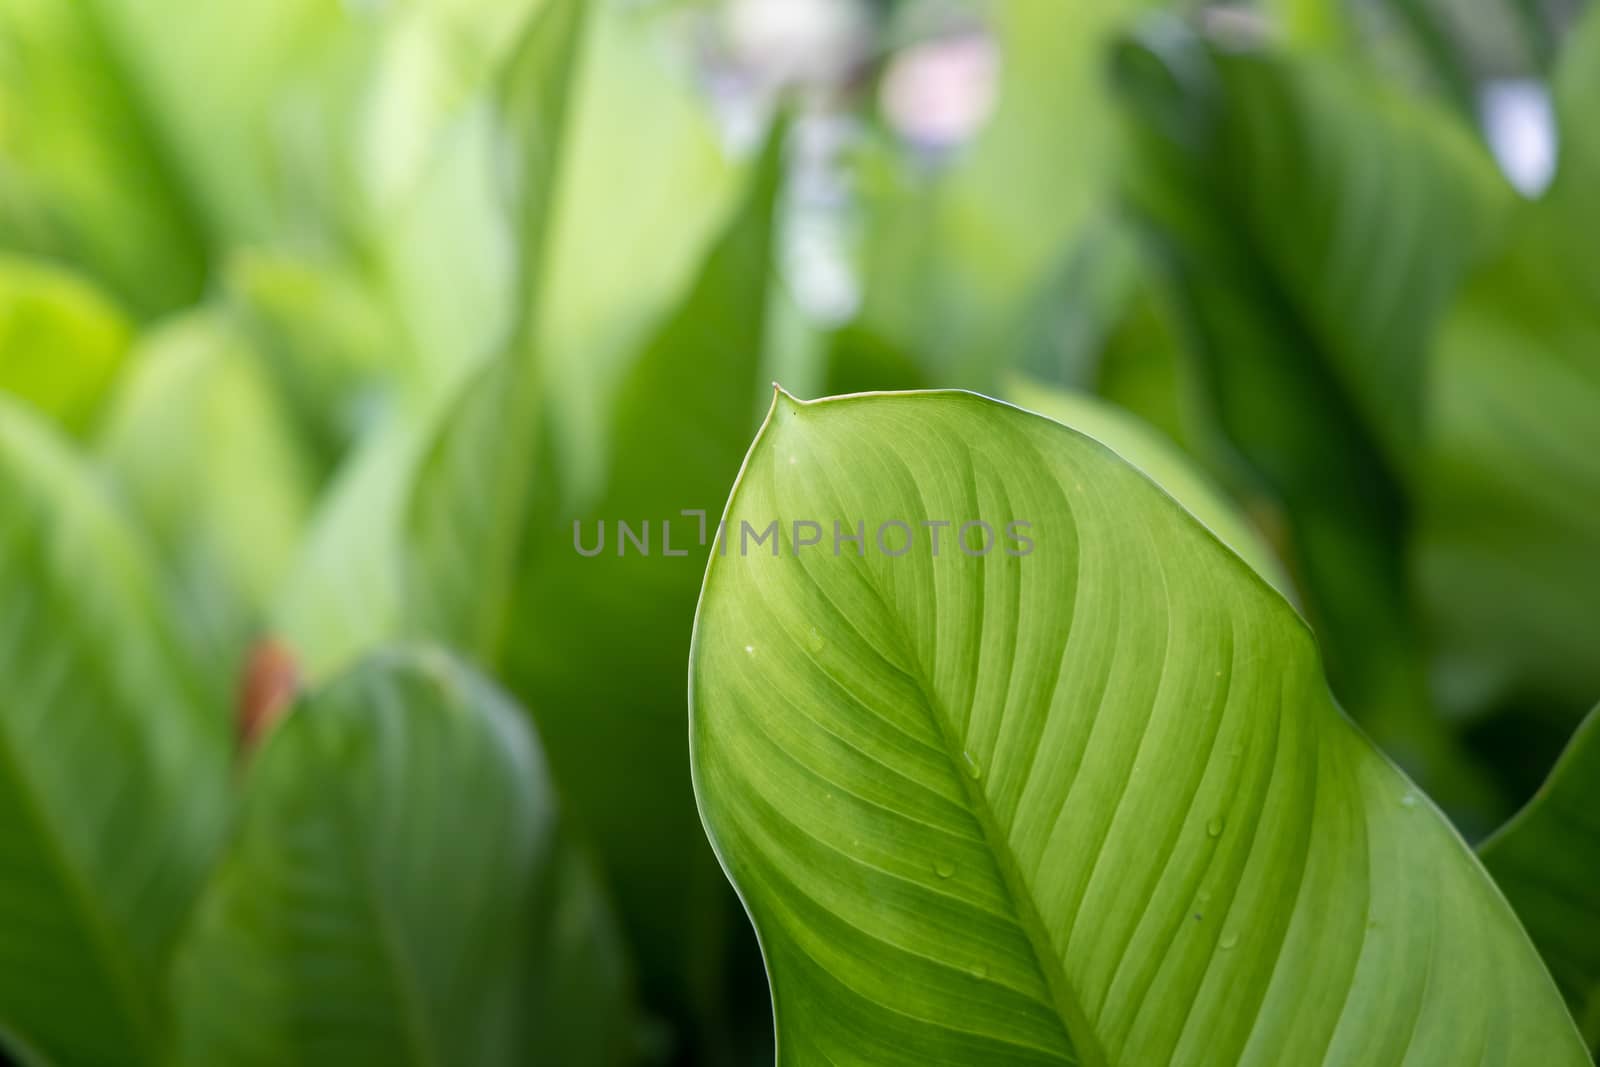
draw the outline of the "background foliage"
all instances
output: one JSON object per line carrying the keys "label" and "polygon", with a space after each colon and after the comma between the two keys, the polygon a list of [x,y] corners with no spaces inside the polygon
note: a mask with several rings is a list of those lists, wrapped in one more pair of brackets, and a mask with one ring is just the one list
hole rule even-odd
{"label": "background foliage", "polygon": [[[797,395],[954,386],[1012,399],[1102,438],[1171,491],[1291,599],[1315,630],[1337,702],[1475,842],[1554,971],[1592,1047],[1600,1036],[1592,755],[1577,741],[1539,801],[1495,834],[1539,788],[1600,692],[1600,126],[1600,17],[1579,2],[1406,0],[1108,1],[488,0],[8,0],[0,10],[0,931],[0,1049],[24,1063],[752,1063],[772,1057],[771,1004],[751,928],[707,844],[690,786],[684,680],[707,549],[686,510],[717,516],[778,379]],[[578,555],[572,532],[670,519],[686,555]],[[242,743],[237,718],[281,713],[261,664],[296,706],[264,742]]]}

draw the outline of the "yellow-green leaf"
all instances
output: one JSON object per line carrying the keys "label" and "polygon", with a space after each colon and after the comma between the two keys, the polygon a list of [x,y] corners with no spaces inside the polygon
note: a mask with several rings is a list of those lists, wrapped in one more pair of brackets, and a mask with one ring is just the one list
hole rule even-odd
{"label": "yellow-green leaf", "polygon": [[[756,924],[770,972],[782,1064],[1491,1064],[1583,1065],[1588,1055],[1551,979],[1505,901],[1441,813],[1345,719],[1329,693],[1313,636],[1285,601],[1168,495],[1103,446],[1061,425],[967,393],[922,393],[800,402],[779,396],[736,484],[703,589],[690,666],[693,773],[705,823]],[[776,522],[776,540],[752,547],[744,531]],[[865,533],[861,547],[838,543],[834,523]],[[831,536],[812,545],[798,522],[822,523]],[[937,554],[925,523],[949,523]]]}

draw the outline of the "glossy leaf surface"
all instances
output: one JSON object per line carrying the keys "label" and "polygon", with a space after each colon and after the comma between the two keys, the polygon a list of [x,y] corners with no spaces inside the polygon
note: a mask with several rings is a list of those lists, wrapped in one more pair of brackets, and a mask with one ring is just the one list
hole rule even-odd
{"label": "glossy leaf surface", "polygon": [[[781,396],[748,456],[705,580],[691,661],[692,759],[706,825],[760,932],[772,982],[783,1063],[1584,1064],[1587,1055],[1553,984],[1505,901],[1439,812],[1348,723],[1330,696],[1311,634],[1284,601],[1166,494],[1099,444],[1054,423],[967,393],[923,393],[799,403]],[[864,523],[865,545],[803,545],[796,521]],[[917,534],[908,552],[894,531],[884,545],[874,532],[898,520]],[[773,544],[748,545],[745,528],[777,521]],[[954,523],[936,555],[922,522]],[[1028,546],[1002,531],[1027,521]]]}

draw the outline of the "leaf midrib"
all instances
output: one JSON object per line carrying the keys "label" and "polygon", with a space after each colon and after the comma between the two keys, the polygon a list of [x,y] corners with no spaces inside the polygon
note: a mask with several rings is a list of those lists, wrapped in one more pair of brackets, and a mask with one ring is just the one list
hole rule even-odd
{"label": "leaf midrib", "polygon": [[[926,671],[914,651],[900,615],[891,608],[870,576],[863,576],[862,586],[868,590],[893,626],[892,635],[911,669],[903,672],[914,685],[950,762],[952,774],[960,783],[970,809],[998,872],[1008,904],[1028,943],[1036,967],[1049,992],[1065,1038],[1084,1067],[1106,1067],[1108,1062],[1057,956],[1010,846],[979,783],[964,773],[964,750],[949,728],[949,719],[929,684]],[[837,496],[830,479],[824,474],[830,490]]]}
{"label": "leaf midrib", "polygon": [[918,674],[913,676],[951,758],[953,771],[962,784],[974,817],[994,858],[1007,898],[1032,950],[1038,968],[1054,1001],[1064,1031],[1084,1067],[1098,1067],[1107,1063],[1106,1058],[1091,1030],[1063,968],[1055,953],[1042,919],[1029,893],[1008,840],[1001,830],[981,786],[962,773],[960,747],[956,744],[932,695],[926,688],[919,668]]}

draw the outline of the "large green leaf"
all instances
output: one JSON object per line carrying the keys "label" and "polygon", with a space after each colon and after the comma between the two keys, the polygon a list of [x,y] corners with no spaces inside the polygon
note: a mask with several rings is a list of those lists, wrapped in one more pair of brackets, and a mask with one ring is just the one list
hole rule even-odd
{"label": "large green leaf", "polygon": [[[967,393],[921,393],[801,403],[779,396],[736,484],[702,593],[690,670],[693,774],[708,829],[759,930],[771,977],[784,1063],[1584,1064],[1588,1057],[1555,987],[1504,899],[1439,812],[1344,718],[1327,689],[1314,640],[1293,609],[1169,497],[1099,444],[1057,424]],[[835,540],[833,523],[864,526],[863,554]],[[803,547],[796,528],[803,520],[824,525],[824,543]],[[937,555],[922,523],[950,522]],[[777,537],[757,547],[744,534],[772,523]]]}
{"label": "large green leaf", "polygon": [[1600,886],[1595,879],[1600,867],[1600,807],[1596,794],[1600,787],[1600,708],[1585,718],[1539,793],[1512,821],[1479,847],[1481,857],[1521,919],[1551,969],[1592,1049],[1600,1050]]}
{"label": "large green leaf", "polygon": [[131,328],[119,311],[93,286],[71,274],[30,261],[0,256],[0,391],[18,396],[36,410],[46,413],[75,434],[89,429],[125,357]]}
{"label": "large green leaf", "polygon": [[226,806],[228,716],[181,653],[150,564],[81,466],[52,432],[0,397],[0,677],[0,966],[0,1045],[22,1060],[71,1067],[163,1064],[168,1030],[162,982],[166,962],[219,837]]}
{"label": "large green leaf", "polygon": [[562,823],[543,757],[521,711],[493,688],[440,653],[418,649],[377,655],[302,703],[271,738],[250,769],[236,838],[210,882],[175,969],[176,1000],[183,1010],[179,1062],[206,1067],[261,1065],[613,1064],[623,1062],[632,1040],[625,971],[606,907]]}
{"label": "large green leaf", "polygon": [[1279,500],[1291,532],[1291,567],[1326,650],[1333,684],[1352,712],[1458,816],[1475,825],[1493,825],[1499,814],[1433,719],[1424,666],[1425,642],[1408,590],[1409,490],[1419,476],[1427,355],[1434,326],[1461,278],[1498,235],[1511,197],[1486,155],[1449,118],[1371,86],[1331,63],[1225,51],[1162,23],[1118,54],[1118,74],[1133,120],[1129,198],[1156,238],[1190,325],[1191,351],[1214,418],[1255,485]]}
{"label": "large green leaf", "polygon": [[1281,566],[1260,536],[1215,485],[1159,430],[1135,416],[1094,396],[1042,386],[1018,377],[1007,391],[1010,399],[1022,407],[1058,421],[1103,444],[1140,470],[1167,492],[1275,588],[1288,597],[1293,593]]}
{"label": "large green leaf", "polygon": [[1600,140],[1593,132],[1594,90],[1600,83],[1600,12],[1598,7],[1569,44],[1558,86],[1562,165],[1546,198],[1520,207],[1510,234],[1494,259],[1473,274],[1450,309],[1433,350],[1415,557],[1418,579],[1441,656],[1441,675],[1457,702],[1474,709],[1506,700],[1549,702],[1565,724],[1577,720],[1600,690],[1600,618],[1593,608],[1600,594],[1600,397],[1600,276],[1593,250],[1600,241],[1600,210],[1592,195],[1600,168]]}
{"label": "large green leaf", "polygon": [[[408,604],[411,626],[455,642],[502,678],[534,714],[575,817],[594,835],[613,882],[651,999],[678,1014],[712,1012],[729,901],[696,824],[686,765],[681,680],[694,601],[706,552],[700,523],[683,510],[710,512],[736,472],[745,441],[758,421],[776,203],[781,174],[781,138],[774,135],[742,204],[680,305],[637,356],[610,415],[614,436],[598,494],[587,500],[573,492],[545,437],[518,482],[495,483],[493,458],[506,448],[503,369],[484,375],[433,444],[410,502]],[[619,521],[650,538],[651,552],[619,552]],[[578,553],[575,530],[589,547],[603,525],[610,539],[597,557]]]}

